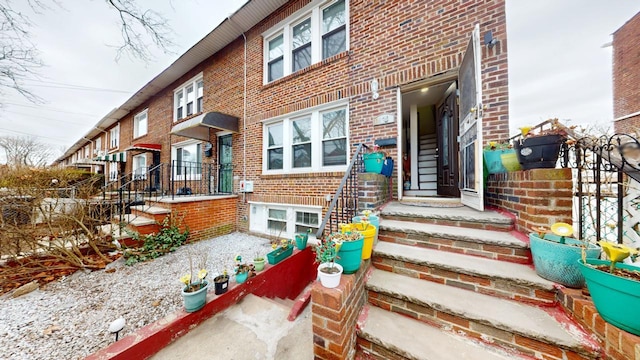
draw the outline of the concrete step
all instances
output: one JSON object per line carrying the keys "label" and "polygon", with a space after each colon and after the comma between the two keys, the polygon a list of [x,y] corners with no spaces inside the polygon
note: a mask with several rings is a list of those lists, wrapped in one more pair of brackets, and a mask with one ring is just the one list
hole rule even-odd
{"label": "concrete step", "polygon": [[171,210],[159,206],[155,206],[151,204],[146,204],[144,205],[132,206],[131,209],[132,214],[139,216],[142,216],[147,218],[151,218],[158,223],[162,223],[167,216],[171,213]]}
{"label": "concrete step", "polygon": [[156,220],[144,216],[140,216],[133,214],[119,215],[120,221],[121,221],[127,224],[127,228],[138,233],[141,235],[146,235],[158,232],[160,228],[160,226]]}
{"label": "concrete step", "polygon": [[418,170],[418,174],[421,175],[433,174],[437,174],[437,167],[433,166],[435,167],[427,167],[419,168]]}
{"label": "concrete step", "polygon": [[[493,211],[479,211],[466,207],[448,209],[444,211],[440,208],[436,207],[414,206],[400,203],[396,201],[388,204],[381,210],[381,216],[386,219],[393,220],[410,221],[422,223],[463,227],[478,229],[505,231],[509,231],[513,230],[513,219]],[[404,192],[409,196],[415,196],[415,195]]]}
{"label": "concrete step", "polygon": [[435,174],[428,174],[426,175],[419,175],[419,181],[421,184],[427,182],[436,182],[437,180],[437,175]]}
{"label": "concrete step", "polygon": [[407,196],[437,196],[437,191],[435,190],[406,190],[402,193]]}
{"label": "concrete step", "polygon": [[461,289],[375,269],[366,283],[370,303],[381,308],[415,318],[441,328],[454,329],[458,334],[480,339],[509,349],[513,349],[535,358],[556,359],[598,359],[600,351],[599,344],[580,328],[559,308],[542,308]]}
{"label": "concrete step", "polygon": [[419,184],[420,190],[427,190],[436,191],[437,189],[437,183],[433,182],[420,182]]}
{"label": "concrete step", "polygon": [[[358,325],[357,354],[364,358],[383,359],[396,358],[409,359],[458,360],[502,360],[523,358],[514,352],[499,351],[496,347],[482,342],[478,339],[474,339],[456,335],[451,331],[447,331],[430,326],[422,322],[415,320],[372,306],[365,305],[362,317],[366,319]],[[427,341],[416,341],[423,338]]]}
{"label": "concrete step", "polygon": [[376,268],[417,278],[494,296],[544,306],[552,306],[556,303],[554,283],[539,277],[531,266],[442,251],[380,241],[375,247],[372,262]]}
{"label": "concrete step", "polygon": [[[466,228],[455,226],[428,224],[409,221],[389,220],[384,218],[380,220],[379,239],[384,241],[445,251],[459,253],[522,264],[532,264],[532,258],[528,243],[520,239],[510,232]],[[441,209],[441,211],[448,211],[451,209]],[[442,208],[449,204],[444,203]]]}

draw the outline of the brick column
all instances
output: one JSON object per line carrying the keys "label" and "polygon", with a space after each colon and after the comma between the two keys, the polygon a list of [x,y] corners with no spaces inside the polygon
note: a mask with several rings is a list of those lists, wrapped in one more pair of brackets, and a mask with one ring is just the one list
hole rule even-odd
{"label": "brick column", "polygon": [[391,194],[389,190],[389,178],[385,177],[384,175],[372,173],[359,173],[358,176],[359,197],[358,202],[358,206],[359,210],[371,209],[375,209],[388,202],[391,198]]}
{"label": "brick column", "polygon": [[549,227],[556,222],[572,223],[573,186],[571,169],[533,169],[531,170],[521,171],[490,175],[487,181],[487,188],[485,192],[485,201],[487,205],[494,206],[508,211],[516,215],[516,230],[527,234],[535,226]]}
{"label": "brick column", "polygon": [[354,359],[356,351],[356,324],[357,318],[364,304],[365,298],[364,286],[365,280],[365,274],[370,265],[370,259],[362,263],[359,271],[351,275],[342,275],[340,284],[337,288],[331,289],[324,288],[318,280],[313,284],[311,296],[313,331],[314,353],[315,359]]}

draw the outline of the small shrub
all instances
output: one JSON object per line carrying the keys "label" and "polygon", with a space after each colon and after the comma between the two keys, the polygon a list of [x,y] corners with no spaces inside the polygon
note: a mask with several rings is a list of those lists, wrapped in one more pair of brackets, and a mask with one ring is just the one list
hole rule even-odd
{"label": "small shrub", "polygon": [[[143,262],[157,258],[166,254],[166,253],[173,252],[186,242],[189,233],[188,229],[180,231],[181,217],[167,216],[162,222],[160,231],[158,233],[145,236],[144,243],[142,247],[135,249],[125,251],[124,256],[126,260],[126,265],[132,265],[139,262]],[[134,239],[138,240],[135,234]]]}

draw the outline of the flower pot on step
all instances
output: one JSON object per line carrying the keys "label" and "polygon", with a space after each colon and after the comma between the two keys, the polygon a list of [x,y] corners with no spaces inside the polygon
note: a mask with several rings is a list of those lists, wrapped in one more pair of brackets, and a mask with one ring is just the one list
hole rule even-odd
{"label": "flower pot on step", "polygon": [[209,285],[207,281],[204,281],[204,286],[200,289],[196,291],[192,292],[186,292],[187,286],[182,291],[182,295],[184,303],[185,311],[191,313],[200,310],[205,305],[208,286]]}
{"label": "flower pot on step", "polygon": [[303,250],[306,248],[308,239],[308,233],[297,233],[299,234],[295,234],[295,238],[296,246],[298,250]]}
{"label": "flower pot on step", "polygon": [[362,250],[364,242],[364,237],[360,236],[359,240],[351,241],[343,241],[338,252],[338,256],[336,262],[342,266],[344,274],[353,274],[359,270],[362,259]]}
{"label": "flower pot on step", "polygon": [[228,289],[229,276],[224,275],[220,275],[214,278],[215,293],[216,295],[220,295],[226,292]]}
{"label": "flower pot on step", "polygon": [[340,283],[341,276],[343,271],[342,265],[335,263],[323,263],[318,266],[318,274],[322,285],[327,288],[333,288],[337,287]]}
{"label": "flower pot on step", "polygon": [[254,259],[253,262],[255,271],[261,271],[264,269],[266,262],[265,258],[261,258],[257,259]]}
{"label": "flower pot on step", "polygon": [[291,255],[293,251],[293,247],[288,245],[287,249],[278,248],[268,253],[267,252],[267,257],[269,264],[274,265],[285,259]]}

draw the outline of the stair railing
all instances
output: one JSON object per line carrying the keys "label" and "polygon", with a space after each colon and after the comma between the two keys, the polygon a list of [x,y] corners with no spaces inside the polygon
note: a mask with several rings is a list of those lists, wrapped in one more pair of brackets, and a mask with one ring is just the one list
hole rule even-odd
{"label": "stair railing", "polygon": [[356,216],[358,208],[358,173],[363,172],[363,153],[368,147],[364,144],[360,143],[357,148],[345,173],[338,188],[333,196],[330,204],[316,233],[316,238],[320,239],[327,229],[329,233],[331,232],[338,231],[338,224],[351,222],[351,218]]}

